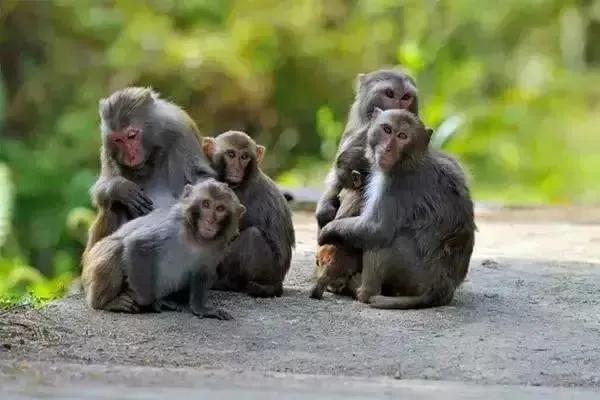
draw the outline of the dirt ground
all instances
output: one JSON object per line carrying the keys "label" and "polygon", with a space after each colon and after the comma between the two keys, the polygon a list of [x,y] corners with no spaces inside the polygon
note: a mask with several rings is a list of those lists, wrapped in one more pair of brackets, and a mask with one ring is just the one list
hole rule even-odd
{"label": "dirt ground", "polygon": [[[201,320],[185,313],[126,315],[89,310],[79,296],[63,299],[40,311],[21,309],[0,313],[0,383],[16,385],[23,379],[77,380],[80,375],[106,374],[108,369],[124,371],[110,379],[125,381],[140,367],[163,367],[158,371],[188,370],[229,374],[293,374],[405,380],[449,381],[481,385],[488,384],[579,387],[595,391],[600,389],[600,216],[597,210],[564,211],[479,209],[478,214],[479,232],[467,282],[460,288],[451,306],[416,311],[395,311],[375,310],[351,300],[328,295],[321,301],[308,298],[314,259],[315,225],[310,214],[296,212],[295,219],[298,243],[283,297],[274,299],[253,299],[241,294],[214,292],[213,300],[234,315],[234,321]],[[40,366],[55,364],[54,372]]]}

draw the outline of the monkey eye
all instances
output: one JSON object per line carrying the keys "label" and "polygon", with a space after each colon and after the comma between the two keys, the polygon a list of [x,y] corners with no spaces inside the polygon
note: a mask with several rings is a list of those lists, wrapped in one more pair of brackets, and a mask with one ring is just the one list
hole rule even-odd
{"label": "monkey eye", "polygon": [[385,90],[385,94],[387,97],[392,98],[394,97],[394,93],[393,90],[388,88],[388,89]]}
{"label": "monkey eye", "polygon": [[235,152],[232,150],[228,150],[226,153],[229,158],[234,158],[235,156]]}
{"label": "monkey eye", "polygon": [[412,97],[410,93],[405,93],[402,97],[401,99],[406,101],[411,99],[411,97]]}
{"label": "monkey eye", "polygon": [[241,157],[242,160],[245,160],[249,158],[249,155],[247,153],[243,153]]}
{"label": "monkey eye", "polygon": [[208,208],[210,207],[210,203],[209,200],[203,200],[202,203],[202,207],[204,208]]}
{"label": "monkey eye", "polygon": [[401,132],[396,136],[399,138],[404,140],[408,138],[407,134],[403,132]]}
{"label": "monkey eye", "polygon": [[220,205],[216,207],[216,210],[219,212],[223,212],[225,211],[225,207],[222,205]]}
{"label": "monkey eye", "polygon": [[385,125],[384,124],[383,129],[386,134],[391,134],[392,132],[392,130],[390,126],[389,125]]}

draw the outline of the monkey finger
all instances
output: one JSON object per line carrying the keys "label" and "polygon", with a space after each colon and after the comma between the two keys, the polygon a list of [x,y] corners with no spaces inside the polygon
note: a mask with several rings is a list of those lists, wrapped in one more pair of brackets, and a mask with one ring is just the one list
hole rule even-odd
{"label": "monkey finger", "polygon": [[132,218],[137,218],[137,217],[145,215],[144,211],[135,203],[132,203],[127,205],[127,208]]}
{"label": "monkey finger", "polygon": [[138,194],[138,198],[140,198],[142,202],[143,203],[148,206],[151,207],[153,206],[153,201],[144,193],[140,191]]}
{"label": "monkey finger", "polygon": [[143,203],[139,201],[136,204],[136,206],[140,209],[143,214],[144,215],[149,213],[153,211],[153,207],[150,205],[145,204],[147,203]]}

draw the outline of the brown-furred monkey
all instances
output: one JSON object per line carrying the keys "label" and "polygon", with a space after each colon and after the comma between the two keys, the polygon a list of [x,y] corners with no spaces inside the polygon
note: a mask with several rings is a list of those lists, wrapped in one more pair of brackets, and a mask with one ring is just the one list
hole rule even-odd
{"label": "brown-furred monkey", "polygon": [[[392,109],[406,109],[418,116],[418,97],[415,81],[405,72],[399,69],[383,69],[365,74],[359,74],[357,78],[355,99],[350,109],[347,122],[339,146],[335,164],[328,174],[325,193],[321,197],[317,205],[316,216],[319,228],[334,219],[339,205],[338,195],[342,187],[340,175],[336,166],[339,155],[347,149],[356,147],[362,150],[359,154],[364,154],[366,147],[367,132],[374,108],[378,108],[383,110]],[[369,180],[369,176],[365,175],[362,179]]]}
{"label": "brown-furred monkey", "polygon": [[139,312],[145,309],[160,311],[164,307],[176,307],[164,301],[164,297],[184,287],[190,286],[189,299],[189,310],[199,317],[222,319],[232,319],[226,311],[214,308],[208,304],[208,291],[216,279],[216,266],[222,258],[227,246],[239,233],[239,221],[245,210],[231,189],[224,183],[210,178],[194,185],[185,185],[179,201],[170,208],[160,208],[147,215],[135,219],[123,225],[115,232],[99,241],[83,258],[84,268],[82,279],[87,301],[92,308],[120,312]]}
{"label": "brown-furred monkey", "polygon": [[240,236],[229,247],[223,261],[218,268],[219,279],[215,285],[215,289],[245,292],[253,297],[266,297],[281,296],[283,292],[283,281],[290,267],[292,250],[295,245],[295,237],[291,213],[285,198],[272,180],[260,170],[259,165],[266,149],[258,144],[244,132],[228,131],[214,138],[203,138],[203,149],[206,155],[210,159],[221,180],[229,184],[247,210],[240,227]]}
{"label": "brown-furred monkey", "polygon": [[113,93],[107,98],[99,101],[102,140],[100,177],[91,189],[92,200],[98,209],[98,214],[90,229],[85,253],[89,252],[96,242],[115,231],[124,223],[158,208],[171,206],[178,198],[186,183],[194,183],[198,179],[217,176],[202,153],[198,130],[195,124],[186,112],[176,105],[160,98],[151,88],[129,87]]}
{"label": "brown-furred monkey", "polygon": [[[362,269],[362,252],[358,249],[340,245],[327,244],[318,248],[316,256],[316,273],[318,280],[311,291],[310,298],[321,299],[326,288],[337,294],[356,296],[356,275],[359,275]],[[364,178],[370,174],[370,164],[365,155],[365,150],[357,145],[346,149],[339,154],[336,161],[336,170],[342,188],[338,196],[340,206],[334,219],[358,216],[362,210],[365,183]]]}
{"label": "brown-furred monkey", "polygon": [[455,290],[465,279],[473,249],[475,229],[473,206],[463,171],[457,161],[449,156],[429,148],[431,130],[425,127],[418,117],[405,110],[382,110],[376,109],[368,134],[368,154],[373,168],[372,177],[367,188],[367,201],[360,216],[333,220],[322,228],[319,235],[319,244],[340,243],[363,250],[362,283],[356,294],[359,301],[370,303],[371,307],[405,309],[446,305],[452,300]]}

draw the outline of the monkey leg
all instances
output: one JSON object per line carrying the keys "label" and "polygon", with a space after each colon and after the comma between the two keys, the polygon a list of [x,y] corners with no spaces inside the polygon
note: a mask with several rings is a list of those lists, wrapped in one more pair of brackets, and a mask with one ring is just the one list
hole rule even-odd
{"label": "monkey leg", "polygon": [[228,312],[222,309],[216,308],[209,303],[208,298],[209,290],[215,281],[216,275],[210,268],[205,268],[200,271],[195,273],[192,277],[190,286],[189,309],[195,315],[200,318],[210,318],[222,320],[232,320],[233,318]]}
{"label": "monkey leg", "polygon": [[[456,286],[450,274],[451,268],[445,264],[448,260],[441,258],[431,258],[424,260],[417,252],[411,241],[400,240],[395,243],[393,248],[389,249],[385,252],[378,251],[375,257],[371,254],[369,259],[365,258],[365,262],[380,262],[383,279],[382,282],[388,291],[394,294],[394,296],[385,296],[378,293],[373,294],[368,291],[366,295],[372,295],[367,299],[371,307],[382,309],[414,309],[446,305],[452,300]],[[363,288],[364,280],[365,264],[363,270]]]}
{"label": "monkey leg", "polygon": [[258,228],[250,227],[241,232],[239,236],[229,247],[220,268],[220,274],[223,275],[216,286],[227,290],[244,291],[252,297],[280,297],[283,292],[283,284],[284,268],[267,242]]}

